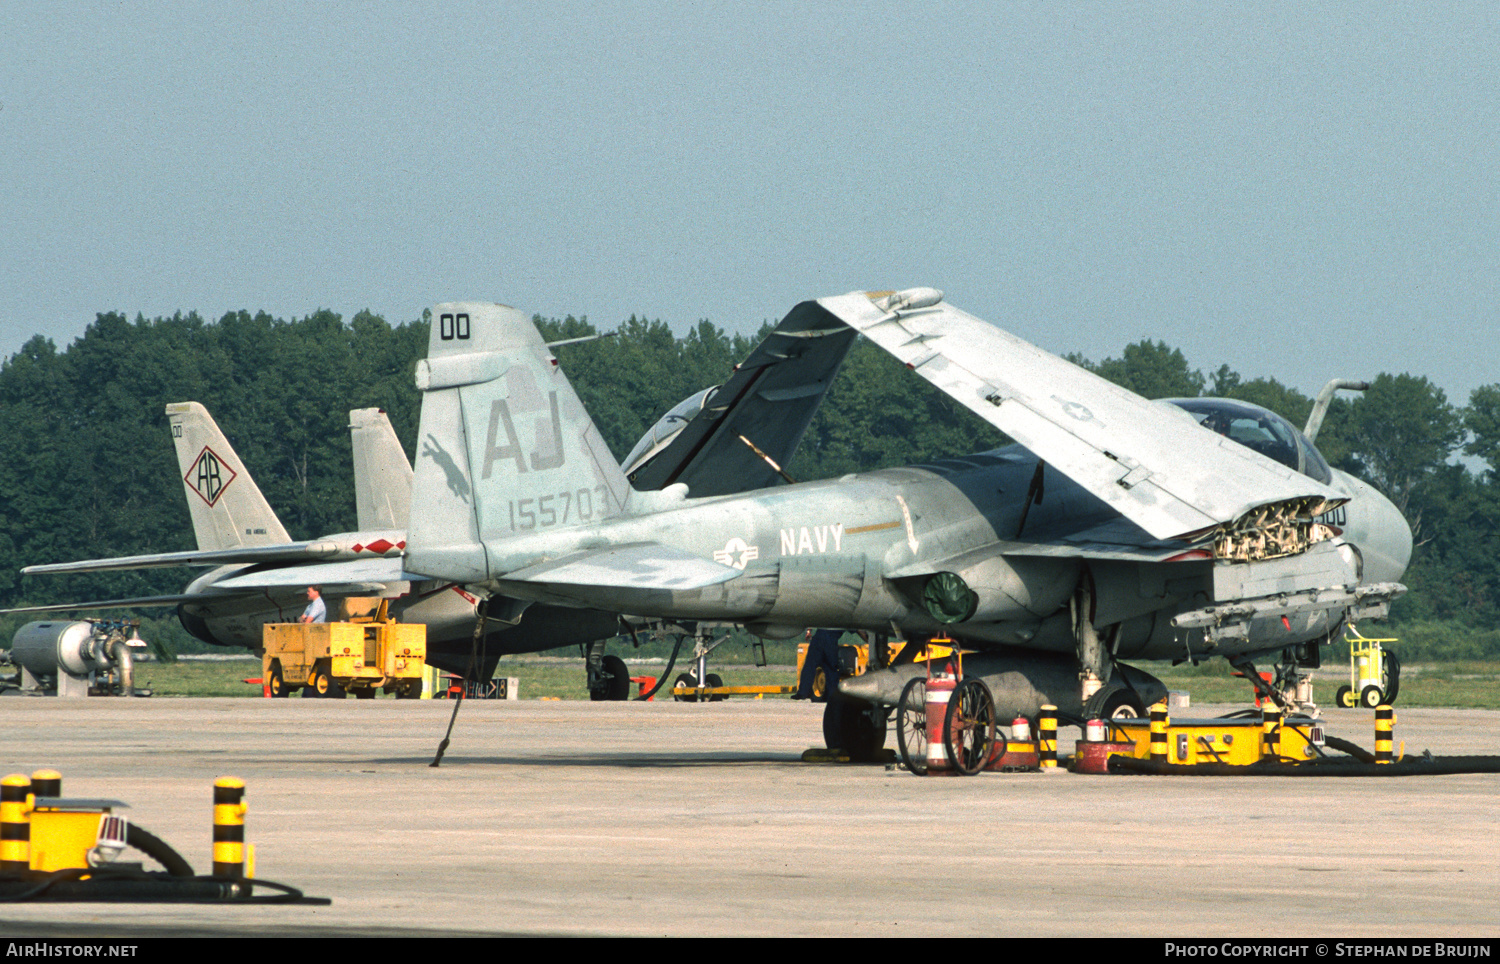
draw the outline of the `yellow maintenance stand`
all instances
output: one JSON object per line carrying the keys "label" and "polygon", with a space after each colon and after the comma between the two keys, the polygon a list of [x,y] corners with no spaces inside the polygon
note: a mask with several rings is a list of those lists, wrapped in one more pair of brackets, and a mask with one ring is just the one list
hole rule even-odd
{"label": "yellow maintenance stand", "polygon": [[364,622],[266,624],[263,629],[263,676],[271,697],[286,697],[291,691],[307,688],[307,695],[341,699],[348,690],[360,698],[373,698],[378,690],[394,694],[400,699],[417,699],[421,693],[426,641],[426,625],[404,624],[386,618],[383,603],[376,619]]}
{"label": "yellow maintenance stand", "polygon": [[1344,639],[1350,644],[1350,684],[1339,687],[1335,695],[1335,704],[1348,709],[1357,706],[1373,709],[1383,704],[1394,705],[1399,691],[1400,673],[1400,661],[1395,653],[1383,648],[1386,644],[1397,642],[1395,638],[1366,638],[1352,625],[1347,625]]}

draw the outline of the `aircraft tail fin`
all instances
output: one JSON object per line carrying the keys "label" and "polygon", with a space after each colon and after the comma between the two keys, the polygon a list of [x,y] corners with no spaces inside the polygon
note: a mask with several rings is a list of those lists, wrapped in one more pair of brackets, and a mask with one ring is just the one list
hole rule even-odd
{"label": "aircraft tail fin", "polygon": [[630,490],[628,482],[534,324],[518,309],[487,303],[447,303],[433,308],[428,358],[417,363],[417,387],[424,392],[413,485],[407,555],[412,571],[464,575],[459,581],[478,582],[490,577],[484,546],[534,532],[575,527],[620,514]]}
{"label": "aircraft tail fin", "polygon": [[362,531],[407,529],[410,518],[412,467],[385,412],[378,408],[351,410],[350,421],[358,529]]}
{"label": "aircraft tail fin", "polygon": [[168,403],[166,410],[199,550],[217,550],[280,544],[291,541],[286,531],[235,452],[204,406],[196,402]]}

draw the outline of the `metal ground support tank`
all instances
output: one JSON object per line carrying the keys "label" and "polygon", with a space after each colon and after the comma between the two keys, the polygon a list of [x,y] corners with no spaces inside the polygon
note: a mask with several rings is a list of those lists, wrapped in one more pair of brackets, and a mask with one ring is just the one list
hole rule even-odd
{"label": "metal ground support tank", "polygon": [[[31,692],[54,690],[57,696],[80,697],[92,695],[134,695],[132,650],[145,647],[131,624],[114,621],[43,621],[25,624],[14,634],[10,660],[22,669],[22,690]],[[128,639],[125,633],[126,627],[132,630]]]}

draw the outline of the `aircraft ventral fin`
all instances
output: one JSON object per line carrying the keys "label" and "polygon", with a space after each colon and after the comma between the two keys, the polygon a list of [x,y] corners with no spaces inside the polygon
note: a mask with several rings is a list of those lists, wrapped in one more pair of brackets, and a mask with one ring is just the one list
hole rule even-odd
{"label": "aircraft ventral fin", "polygon": [[1082,486],[1157,539],[1180,538],[1241,519],[1254,508],[1304,499],[1314,514],[1345,501],[1342,495],[1299,473],[946,303],[923,298],[910,307],[887,310],[864,292],[817,300],[816,304],[897,358],[937,387]]}

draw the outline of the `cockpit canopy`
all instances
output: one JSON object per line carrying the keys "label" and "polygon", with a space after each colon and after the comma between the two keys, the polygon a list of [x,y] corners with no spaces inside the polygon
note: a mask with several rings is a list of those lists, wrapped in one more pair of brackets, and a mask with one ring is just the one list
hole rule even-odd
{"label": "cockpit canopy", "polygon": [[720,386],[711,386],[688,397],[664,414],[638,441],[621,465],[628,476],[661,450],[698,414]]}
{"label": "cockpit canopy", "polygon": [[1164,400],[1191,414],[1203,427],[1208,428],[1324,484],[1331,482],[1332,474],[1326,461],[1308,439],[1284,418],[1264,408],[1247,402],[1218,398],[1180,398]]}

